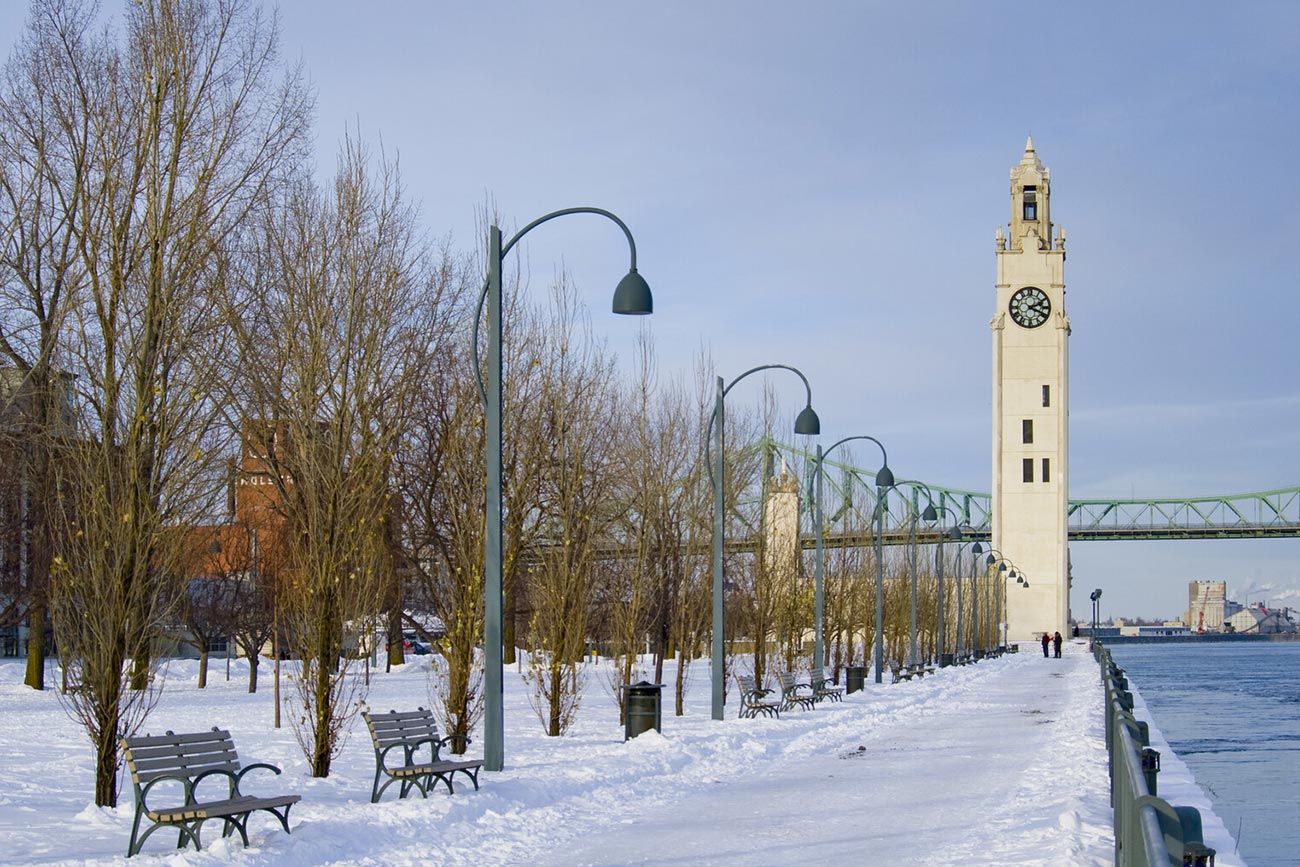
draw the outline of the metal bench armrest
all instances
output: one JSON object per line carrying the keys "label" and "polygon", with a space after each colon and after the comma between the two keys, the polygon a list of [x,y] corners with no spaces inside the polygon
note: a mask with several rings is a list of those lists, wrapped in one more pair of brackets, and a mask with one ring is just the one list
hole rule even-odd
{"label": "metal bench armrest", "polygon": [[[446,735],[439,741],[438,746],[439,750],[445,745],[460,743],[467,748],[473,741],[468,736],[454,735]],[[462,753],[465,751],[462,748]]]}
{"label": "metal bench armrest", "polygon": [[228,786],[228,797],[235,797],[238,793],[238,784],[239,776],[226,769],[211,769],[195,775],[192,779],[189,802],[193,804],[197,799],[196,794],[201,783],[209,777],[220,776],[227,778]]}
{"label": "metal bench armrest", "polygon": [[268,770],[277,776],[282,773],[280,768],[271,764],[258,762],[248,765],[241,769],[235,776],[233,783],[233,795],[240,795],[239,787],[244,777],[250,772],[256,770]]}
{"label": "metal bench armrest", "polygon": [[147,798],[154,787],[159,784],[180,782],[183,788],[183,801],[181,806],[194,803],[194,782],[189,777],[182,775],[167,775],[154,778],[142,786],[137,786],[137,809],[148,814],[151,810],[147,803]]}

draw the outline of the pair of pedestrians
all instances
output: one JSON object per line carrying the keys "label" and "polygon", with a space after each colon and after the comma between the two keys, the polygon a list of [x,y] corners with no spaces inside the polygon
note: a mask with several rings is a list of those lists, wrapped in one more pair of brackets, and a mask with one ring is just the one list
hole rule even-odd
{"label": "pair of pedestrians", "polygon": [[1061,658],[1061,648],[1063,639],[1059,631],[1055,632],[1051,637],[1045,630],[1041,638],[1042,651],[1045,658],[1049,657],[1049,643],[1053,646],[1055,658]]}

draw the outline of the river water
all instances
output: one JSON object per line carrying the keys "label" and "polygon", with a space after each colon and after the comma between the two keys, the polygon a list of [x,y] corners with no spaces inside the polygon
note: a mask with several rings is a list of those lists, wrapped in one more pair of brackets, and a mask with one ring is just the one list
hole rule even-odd
{"label": "river water", "polygon": [[1214,804],[1214,810],[1237,841],[1241,857],[1250,865],[1300,865],[1300,679],[1300,642],[1110,644],[1111,655],[1146,702],[1153,721]]}

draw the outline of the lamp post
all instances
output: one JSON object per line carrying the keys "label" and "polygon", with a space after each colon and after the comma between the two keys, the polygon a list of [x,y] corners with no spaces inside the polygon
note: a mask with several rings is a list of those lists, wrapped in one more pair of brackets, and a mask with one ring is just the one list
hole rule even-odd
{"label": "lamp post", "polygon": [[[942,668],[948,663],[944,661],[947,655],[945,597],[944,579],[945,563],[943,556],[943,545],[945,537],[955,542],[960,542],[963,536],[959,519],[955,512],[941,501],[942,510],[953,519],[953,524],[947,532],[941,530],[936,550],[938,593],[938,632],[939,664]],[[958,560],[958,574],[957,578],[958,590],[958,632],[960,636],[960,560]]]}
{"label": "lamp post", "polygon": [[[976,562],[979,562],[980,555],[985,554],[984,567],[986,572],[990,570],[996,565],[1000,576],[1007,571],[1010,561],[1002,555],[1001,551],[990,546],[984,546],[978,542],[972,549]],[[1001,595],[995,594],[992,604],[994,609],[993,614],[996,622],[1000,623],[1001,611]],[[978,584],[978,569],[975,569],[975,586],[977,592]],[[976,615],[978,614],[979,600],[977,595],[975,602]]]}
{"label": "lamp post", "polygon": [[1018,584],[1026,588],[1030,585],[1022,572],[1018,572],[1015,564],[996,549],[991,548],[986,560],[986,566],[991,569],[996,564],[1001,583],[995,594],[996,616],[1001,640],[998,646],[999,652],[1004,651],[1008,640],[1007,629],[1008,625],[1005,621],[1007,594],[1006,581],[1011,578],[1016,578]]}
{"label": "lamp post", "polygon": [[[485,410],[485,453],[486,475],[484,564],[484,650],[485,656],[484,697],[484,767],[491,771],[502,770],[504,762],[503,705],[502,492],[502,274],[505,257],[519,240],[535,227],[558,217],[574,214],[593,214],[605,217],[618,225],[625,235],[630,249],[630,268],[615,290],[612,306],[614,314],[643,315],[653,313],[653,301],[649,287],[637,271],[635,243],[629,229],[622,220],[609,211],[592,207],[575,207],[555,211],[535,219],[503,244],[501,230],[494,224],[490,226],[488,237],[488,272],[475,315],[473,337],[473,364]],[[485,300],[487,305],[488,333],[488,367],[486,384],[479,366],[479,328]]]}
{"label": "lamp post", "polygon": [[[942,667],[946,641],[946,622],[945,609],[943,543],[946,537],[954,541],[959,541],[963,538],[959,521],[955,512],[940,499],[940,506],[953,520],[953,526],[947,531],[940,530],[936,550],[936,565],[938,589],[937,605],[939,661]],[[933,493],[926,484],[918,481],[910,481],[906,483],[925,490],[927,498],[927,506],[920,517],[931,524],[938,519],[938,514],[934,507],[934,498]],[[915,656],[916,624],[916,589],[915,544],[913,550],[912,623],[912,651]]]}
{"label": "lamp post", "polygon": [[917,528],[918,518],[929,523],[936,521],[938,516],[933,504],[930,490],[923,482],[909,481],[903,483],[914,485],[913,493],[916,494],[916,488],[925,488],[928,503],[919,516],[914,503],[908,502],[911,510],[910,527],[910,625],[908,666],[913,666],[917,664]]}
{"label": "lamp post", "polygon": [[[958,545],[956,559],[957,573],[956,578],[958,611],[957,616],[957,625],[956,652],[959,654],[963,653],[965,631],[963,621],[964,608],[962,566],[963,560],[962,556],[964,548],[968,545],[981,546],[980,541],[972,540]],[[972,645],[975,644],[973,630],[972,632]],[[972,590],[972,600],[977,597]]]}
{"label": "lamp post", "polygon": [[1089,646],[1091,651],[1095,646],[1099,615],[1099,601],[1102,595],[1102,590],[1099,587],[1090,594],[1090,599],[1092,603],[1092,625],[1089,640]]}
{"label": "lamp post", "polygon": [[[882,467],[875,475],[877,489],[876,518],[881,521],[883,512],[879,507],[883,492],[894,484],[894,475],[888,466],[886,450],[882,443],[874,437],[863,435],[844,437],[824,450],[818,445],[816,450],[815,467],[815,512],[816,534],[815,559],[815,622],[814,657],[816,665],[824,665],[824,518],[822,500],[823,462],[826,455],[845,442],[856,440],[866,440],[875,443],[882,451]],[[879,526],[872,539],[876,549],[877,563],[877,603],[876,626],[877,660],[881,652],[881,633],[883,614],[881,595],[882,580],[880,559],[882,548]],[[876,670],[876,683],[881,682],[881,667],[877,661]]]}
{"label": "lamp post", "polygon": [[[805,375],[796,368],[781,363],[756,366],[742,373],[725,386],[722,376],[717,377],[715,406],[705,438],[706,462],[712,475],[714,508],[713,515],[713,566],[712,705],[712,719],[723,720],[725,692],[724,671],[725,646],[724,639],[724,571],[723,552],[725,529],[725,518],[723,486],[725,469],[724,449],[725,397],[734,386],[749,375],[763,370],[784,369],[793,372],[804,382],[807,398],[806,406],[797,416],[794,427],[795,434],[816,436],[820,431],[820,422],[811,405],[811,388]],[[710,435],[714,440],[716,454],[710,455]]]}
{"label": "lamp post", "polygon": [[972,650],[977,661],[983,656],[982,637],[980,633],[979,618],[980,599],[978,585],[978,577],[979,573],[978,560],[985,550],[983,543],[976,541],[971,549],[972,557]]}

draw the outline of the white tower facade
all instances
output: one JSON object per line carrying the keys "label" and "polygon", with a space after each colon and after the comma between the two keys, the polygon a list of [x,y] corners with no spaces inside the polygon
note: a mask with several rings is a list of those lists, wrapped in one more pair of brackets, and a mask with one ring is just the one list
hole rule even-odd
{"label": "white tower facade", "polygon": [[992,544],[1028,583],[1028,587],[994,570],[995,581],[1005,584],[1004,620],[1010,641],[1028,640],[1045,630],[1065,633],[1069,618],[1068,493],[1069,468],[1068,431],[1068,342],[1071,330],[1064,303],[1065,233],[1050,222],[1050,171],[1040,162],[1030,137],[1020,163],[1011,169],[1011,220],[1008,234],[999,226],[996,236],[996,311],[991,321],[993,357],[992,506]]}

